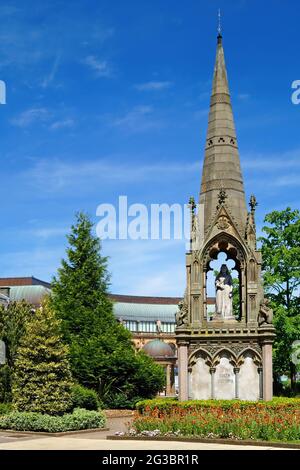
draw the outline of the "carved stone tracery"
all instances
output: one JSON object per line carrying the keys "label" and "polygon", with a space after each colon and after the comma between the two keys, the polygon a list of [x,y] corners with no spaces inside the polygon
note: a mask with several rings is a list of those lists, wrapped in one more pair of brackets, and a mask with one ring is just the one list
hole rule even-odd
{"label": "carved stone tracery", "polygon": [[244,343],[236,344],[231,344],[229,343],[224,345],[210,345],[204,344],[199,347],[199,345],[191,345],[189,349],[190,356],[189,357],[189,367],[193,367],[196,363],[198,358],[202,358],[209,367],[216,367],[220,362],[221,357],[228,357],[230,364],[234,367],[238,368],[245,362],[245,357],[250,353],[254,363],[258,367],[262,367],[262,354],[260,346],[258,344],[248,345]]}

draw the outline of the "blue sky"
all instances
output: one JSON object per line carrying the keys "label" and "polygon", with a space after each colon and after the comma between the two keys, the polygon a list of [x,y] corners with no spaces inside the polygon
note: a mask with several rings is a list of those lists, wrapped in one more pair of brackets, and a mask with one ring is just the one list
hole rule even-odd
{"label": "blue sky", "polygon": [[[25,1],[0,2],[0,77],[7,85],[7,104],[0,106],[1,150],[1,185],[0,276],[32,275],[49,281],[55,273],[66,246],[65,236],[78,210],[88,211],[97,223],[96,208],[101,203],[116,203],[119,195],[128,195],[128,203],[186,203],[191,194],[198,198],[216,43],[217,9],[222,9],[224,46],[247,198],[254,192],[258,200],[257,224],[260,229],[265,213],[299,205],[300,155],[300,107],[291,103],[291,83],[300,78],[299,57],[299,23],[300,5],[297,0],[264,2],[256,0],[185,0],[129,0]],[[185,241],[110,241],[103,242],[103,252],[110,257],[109,264],[113,292],[150,295],[181,295],[184,289]]]}

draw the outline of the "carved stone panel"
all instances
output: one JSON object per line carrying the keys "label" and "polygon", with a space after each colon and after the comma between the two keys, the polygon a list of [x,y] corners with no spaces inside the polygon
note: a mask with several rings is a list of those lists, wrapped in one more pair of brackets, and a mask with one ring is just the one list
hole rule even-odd
{"label": "carved stone panel", "polygon": [[221,230],[225,230],[229,228],[230,224],[229,219],[224,215],[222,215],[218,218],[217,223],[217,228]]}
{"label": "carved stone panel", "polygon": [[190,376],[190,399],[207,399],[211,398],[211,376],[209,367],[205,361],[203,357],[199,357],[196,362],[191,369]]}
{"label": "carved stone panel", "polygon": [[220,363],[216,366],[216,370],[214,380],[214,395],[216,399],[235,399],[235,376],[233,366],[230,362],[229,358],[224,354],[220,359]]}
{"label": "carved stone panel", "polygon": [[256,401],[259,399],[259,378],[258,369],[250,353],[246,353],[246,356],[244,357],[244,361],[240,368],[239,375],[239,399],[243,400]]}

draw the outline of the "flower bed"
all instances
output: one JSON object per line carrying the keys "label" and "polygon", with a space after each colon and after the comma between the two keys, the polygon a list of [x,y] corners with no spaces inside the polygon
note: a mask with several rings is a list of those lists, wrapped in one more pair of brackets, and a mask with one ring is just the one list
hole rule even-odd
{"label": "flower bed", "polygon": [[138,413],[131,425],[132,429],[138,434],[148,431],[156,431],[163,435],[174,435],[219,438],[270,440],[295,441],[300,440],[300,399],[275,399],[270,402],[247,402],[226,400],[222,401],[216,400],[179,402],[171,399],[159,400],[146,400],[137,404]]}
{"label": "flower bed", "polygon": [[12,412],[6,415],[0,416],[0,429],[22,431],[26,431],[47,432],[51,433],[100,428],[104,427],[106,419],[103,413],[98,411],[89,411],[82,409],[75,409],[73,413],[69,413],[59,416],[55,416],[32,412]]}

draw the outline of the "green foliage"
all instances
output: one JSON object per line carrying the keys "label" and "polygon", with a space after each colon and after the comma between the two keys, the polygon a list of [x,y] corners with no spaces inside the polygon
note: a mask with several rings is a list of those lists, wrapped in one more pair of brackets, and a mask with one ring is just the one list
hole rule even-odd
{"label": "green foliage", "polygon": [[129,409],[134,408],[136,402],[142,398],[153,398],[158,392],[162,390],[165,383],[165,374],[163,368],[157,364],[148,356],[142,351],[137,353],[129,351],[125,357],[120,355],[114,358],[111,364],[110,377],[114,379],[108,388],[111,392],[102,398],[107,408],[121,408]]}
{"label": "green foliage", "polygon": [[12,398],[11,387],[11,371],[10,367],[6,364],[2,365],[0,365],[0,403],[7,403],[11,402]]}
{"label": "green foliage", "polygon": [[290,375],[293,387],[295,387],[295,379],[296,367],[290,360],[292,342],[300,337],[300,320],[299,316],[300,302],[299,292],[300,280],[300,211],[288,208],[283,211],[274,211],[265,217],[265,222],[269,224],[263,227],[263,232],[267,235],[260,238],[262,245],[263,271],[265,288],[268,296],[272,302],[272,306],[274,310],[274,325],[276,329],[276,340],[274,346],[274,371],[277,378],[283,374]]}
{"label": "green foliage", "polygon": [[12,397],[11,388],[11,377],[20,341],[24,333],[26,322],[32,317],[33,313],[32,307],[24,301],[19,302],[10,302],[10,303],[7,309],[0,305],[0,338],[5,342],[7,361],[5,365],[0,366],[0,402],[10,402]]}
{"label": "green foliage", "polygon": [[107,409],[121,409],[130,410],[135,409],[136,403],[140,401],[141,397],[137,396],[133,397],[128,396],[125,392],[116,392],[118,393],[113,393],[106,401],[106,405]]}
{"label": "green foliage", "polygon": [[218,400],[214,399],[208,400],[189,400],[182,402],[172,398],[158,398],[150,400],[142,400],[136,404],[136,410],[143,415],[150,415],[155,411],[164,414],[170,414],[173,409],[187,411],[205,408],[219,408],[225,411],[233,408],[241,410],[254,407],[261,409],[270,408],[268,409],[278,410],[287,408],[300,411],[300,399],[296,398],[274,397],[273,400],[265,402],[262,401],[258,402],[234,400]]}
{"label": "green foliage", "polygon": [[101,408],[101,404],[97,394],[94,390],[89,389],[77,384],[72,386],[71,391],[72,407],[73,409],[78,408],[89,410],[97,410]]}
{"label": "green foliage", "polygon": [[19,302],[11,302],[6,310],[3,306],[0,306],[0,338],[4,341],[6,345],[7,363],[9,367],[13,367],[16,357],[18,347],[21,339],[24,334],[26,323],[33,315],[33,309],[27,302],[23,301]]}
{"label": "green foliage", "polygon": [[138,414],[131,426],[138,434],[144,431],[154,431],[161,434],[219,438],[246,439],[271,440],[300,440],[300,400],[279,398],[269,402],[261,402],[257,403],[244,401],[228,400],[198,400],[182,402],[161,399],[144,401],[137,404]]}
{"label": "green foliage", "polygon": [[99,411],[88,411],[84,409],[75,409],[72,414],[65,414],[61,416],[53,416],[45,414],[33,412],[12,412],[5,416],[0,417],[0,429],[23,431],[50,432],[50,433],[71,431],[76,430],[102,428],[105,424],[105,417],[103,413]]}
{"label": "green foliage", "polygon": [[61,414],[70,408],[71,402],[70,395],[71,377],[68,360],[68,348],[62,342],[60,331],[60,321],[56,319],[48,301],[44,301],[41,307],[35,313],[27,323],[25,327],[25,331],[22,337],[15,362],[12,391],[13,395],[13,407],[18,411],[28,411],[52,414]]}
{"label": "green foliage", "polygon": [[263,226],[263,231],[267,236],[261,237],[262,247],[264,278],[265,286],[270,298],[277,305],[281,305],[285,307],[289,316],[296,314],[300,306],[300,301],[298,293],[298,288],[300,285],[300,213],[298,210],[292,211],[289,207],[283,211],[274,211],[265,217],[265,221],[270,225]]}
{"label": "green foliage", "polygon": [[232,278],[233,284],[232,299],[233,313],[237,319],[239,319],[241,315],[240,298],[240,291],[239,280],[236,278]]}
{"label": "green foliage", "polygon": [[[99,239],[92,234],[93,225],[88,216],[83,213],[79,213],[68,237],[67,259],[62,261],[62,265],[58,271],[58,277],[53,280],[53,294],[51,300],[52,305],[57,315],[62,321],[62,330],[64,339],[70,346],[70,359],[73,376],[80,384],[97,391],[101,399],[107,406],[114,395],[121,393],[131,402],[135,397],[149,397],[156,393],[161,384],[161,372],[150,358],[143,359],[135,353],[130,334],[115,318],[113,312],[113,306],[108,296],[109,277],[107,271],[107,259],[101,255],[101,247]],[[145,373],[145,363],[149,369],[149,379]],[[139,377],[142,377],[143,383],[139,384]]]}
{"label": "green foliage", "polygon": [[9,403],[0,403],[0,415],[6,415],[12,411],[12,405]]}

